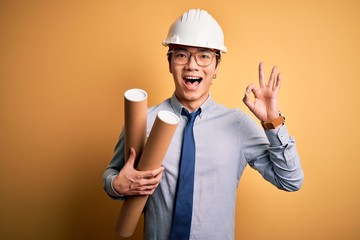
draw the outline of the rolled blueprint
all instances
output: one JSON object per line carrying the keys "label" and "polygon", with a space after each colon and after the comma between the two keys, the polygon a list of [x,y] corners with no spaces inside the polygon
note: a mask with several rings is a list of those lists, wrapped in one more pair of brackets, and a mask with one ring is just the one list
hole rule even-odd
{"label": "rolled blueprint", "polygon": [[[164,158],[180,119],[176,114],[168,111],[159,111],[156,118],[145,146],[141,157],[139,161],[137,169],[142,171],[151,170],[158,168],[162,165],[163,158]],[[130,196],[132,197],[127,197],[122,206],[116,227],[116,232],[123,237],[128,237],[133,234],[145,205],[148,198],[148,196]]]}
{"label": "rolled blueprint", "polygon": [[147,94],[144,90],[140,89],[128,89],[124,94],[124,102],[125,114],[124,112],[125,120],[125,160],[126,162],[129,156],[130,148],[134,148],[136,153],[135,166],[138,162],[142,153],[146,140],[147,114]]}

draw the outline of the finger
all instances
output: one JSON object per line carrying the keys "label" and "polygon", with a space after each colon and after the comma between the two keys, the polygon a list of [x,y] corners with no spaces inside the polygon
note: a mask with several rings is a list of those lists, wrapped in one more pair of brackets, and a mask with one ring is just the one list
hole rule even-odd
{"label": "finger", "polygon": [[246,88],[245,94],[243,100],[243,101],[245,104],[250,110],[253,109],[254,105],[253,107],[254,104],[251,97],[251,92],[253,92],[255,96],[255,91],[256,93],[257,89],[254,83],[250,83],[252,84],[249,84]]}
{"label": "finger", "polygon": [[163,173],[164,167],[161,167],[152,171],[154,172],[152,173],[154,177],[155,177]]}
{"label": "finger", "polygon": [[151,189],[148,189],[140,192],[136,195],[140,195],[149,196],[153,194],[155,190],[155,188]]}
{"label": "finger", "polygon": [[273,90],[277,92],[280,90],[281,84],[281,82],[282,76],[280,72],[277,76],[276,81],[274,85]]}
{"label": "finger", "polygon": [[157,187],[159,184],[161,180],[162,176],[162,171],[161,173],[156,176],[156,177],[149,179],[140,179],[139,181],[132,183],[131,188],[132,189],[138,191],[149,190]]}
{"label": "finger", "polygon": [[164,169],[165,168],[161,167],[159,168],[154,170],[146,171],[138,171],[139,177],[139,178],[144,179],[150,179],[155,177],[161,173]]}
{"label": "finger", "polygon": [[160,173],[157,177],[152,179],[148,180],[148,182],[144,184],[143,185],[144,188],[150,190],[150,189],[154,189],[158,187],[160,183],[162,177],[162,173]]}
{"label": "finger", "polygon": [[277,68],[278,67],[274,66],[271,73],[268,84],[268,87],[272,89],[274,88],[274,82],[276,74]]}
{"label": "finger", "polygon": [[130,189],[132,190],[128,192],[127,195],[150,195],[154,193],[152,192],[154,192],[156,188],[154,187],[144,187],[140,189]]}
{"label": "finger", "polygon": [[244,104],[251,110],[254,109],[255,105],[254,107],[255,103],[252,100],[251,95],[250,97],[250,93],[246,92],[243,99]]}
{"label": "finger", "polygon": [[154,178],[149,179],[145,179],[141,180],[141,186],[144,186],[151,187],[151,186],[155,188],[159,185],[160,182],[162,177],[162,172],[159,174]]}
{"label": "finger", "polygon": [[163,172],[162,170],[156,177],[157,182],[160,183],[161,177],[162,179]]}
{"label": "finger", "polygon": [[162,177],[163,171],[161,171],[155,178],[149,179],[142,179],[137,182],[133,183],[130,188],[131,190],[131,194],[140,195],[151,195],[159,185]]}
{"label": "finger", "polygon": [[264,69],[263,62],[260,62],[259,67],[259,82],[260,88],[262,88],[266,86],[264,76]]}
{"label": "finger", "polygon": [[257,90],[257,89],[254,83],[249,84],[246,88],[246,94],[250,94],[252,92],[256,92]]}
{"label": "finger", "polygon": [[253,84],[248,85],[246,89],[246,92],[245,92],[249,97],[250,95],[251,91],[253,93],[255,98],[256,98],[260,89],[261,88],[258,88],[255,84],[251,83]]}
{"label": "finger", "polygon": [[151,187],[155,187],[159,182],[160,181],[156,178],[153,178],[149,179],[142,179],[135,183],[133,183],[133,187],[139,190],[150,189]]}

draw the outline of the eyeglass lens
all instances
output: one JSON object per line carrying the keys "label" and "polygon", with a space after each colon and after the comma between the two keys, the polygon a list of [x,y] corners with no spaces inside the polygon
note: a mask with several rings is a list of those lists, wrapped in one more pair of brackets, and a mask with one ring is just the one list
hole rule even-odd
{"label": "eyeglass lens", "polygon": [[174,62],[178,64],[184,65],[188,63],[192,55],[193,56],[194,56],[196,63],[200,66],[206,66],[210,65],[213,59],[214,53],[207,51],[200,51],[193,53],[191,53],[185,50],[174,50],[173,53]]}

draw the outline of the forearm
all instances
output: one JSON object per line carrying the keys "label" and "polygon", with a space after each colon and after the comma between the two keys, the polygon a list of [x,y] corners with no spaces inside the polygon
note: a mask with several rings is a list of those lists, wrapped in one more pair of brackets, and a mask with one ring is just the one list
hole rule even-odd
{"label": "forearm", "polygon": [[300,159],[296,147],[294,139],[288,135],[287,129],[285,125],[278,129],[268,130],[265,131],[265,137],[262,131],[264,131],[253,124],[247,126],[245,134],[249,136],[244,147],[246,159],[250,166],[258,171],[263,177],[265,179],[280,189],[287,191],[295,191],[300,189],[303,181],[303,172],[301,166]]}
{"label": "forearm", "polygon": [[266,169],[264,178],[268,178],[279,188],[288,191],[295,191],[300,189],[302,185],[304,176],[301,166],[300,158],[296,148],[296,144],[294,138],[289,135],[285,125],[278,129],[265,131],[270,144],[269,149],[268,147],[271,168]]}
{"label": "forearm", "polygon": [[118,173],[118,171],[114,171],[113,169],[108,169],[104,172],[103,177],[103,187],[105,191],[111,198],[120,200],[124,199],[124,196],[121,195],[115,191],[113,184],[114,179]]}
{"label": "forearm", "polygon": [[114,178],[118,175],[120,170],[124,165],[124,137],[123,132],[122,132],[114,150],[114,155],[112,159],[106,168],[103,175],[103,187],[105,191],[111,198],[116,199],[123,199],[123,197],[114,190],[113,183]]}

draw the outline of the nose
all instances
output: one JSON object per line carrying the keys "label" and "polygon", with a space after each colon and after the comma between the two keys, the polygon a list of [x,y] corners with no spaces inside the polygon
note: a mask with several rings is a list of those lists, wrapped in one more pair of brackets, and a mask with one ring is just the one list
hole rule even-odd
{"label": "nose", "polygon": [[199,66],[198,65],[195,59],[195,56],[192,54],[191,53],[188,63],[186,64],[186,68],[190,70],[197,70]]}

